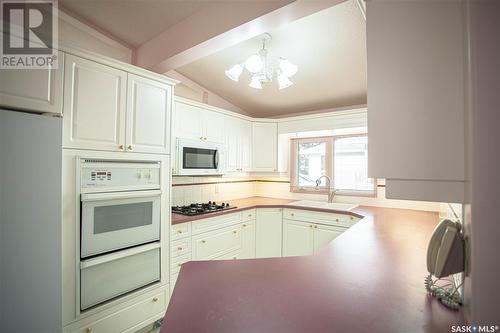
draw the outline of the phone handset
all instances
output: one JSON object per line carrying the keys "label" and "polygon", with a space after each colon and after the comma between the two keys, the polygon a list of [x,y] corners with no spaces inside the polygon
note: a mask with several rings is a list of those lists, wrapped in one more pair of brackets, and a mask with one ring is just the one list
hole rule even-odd
{"label": "phone handset", "polygon": [[427,269],[429,273],[439,278],[452,274],[464,271],[464,242],[461,230],[461,225],[457,222],[445,219],[440,222],[436,227],[432,235],[428,246],[427,257]]}

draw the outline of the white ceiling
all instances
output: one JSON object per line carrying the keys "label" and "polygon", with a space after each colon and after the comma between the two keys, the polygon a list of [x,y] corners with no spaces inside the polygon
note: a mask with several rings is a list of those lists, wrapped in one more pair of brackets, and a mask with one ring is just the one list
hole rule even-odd
{"label": "white ceiling", "polygon": [[355,1],[350,0],[333,7],[293,22],[275,31],[270,31],[273,38],[268,48],[270,55],[285,57],[299,66],[299,72],[291,78],[295,85],[283,90],[278,90],[276,82],[270,83],[261,90],[248,87],[249,77],[247,73],[242,75],[239,82],[228,80],[223,71],[236,63],[240,63],[260,48],[260,37],[256,37],[184,66],[175,70],[210,90],[254,116],[261,117],[272,117],[287,114],[364,104],[366,103],[366,44],[365,21]]}
{"label": "white ceiling", "polygon": [[124,41],[130,45],[136,47],[151,39],[170,27],[196,12],[210,5],[210,1],[176,0],[59,0],[60,4],[67,9]]}

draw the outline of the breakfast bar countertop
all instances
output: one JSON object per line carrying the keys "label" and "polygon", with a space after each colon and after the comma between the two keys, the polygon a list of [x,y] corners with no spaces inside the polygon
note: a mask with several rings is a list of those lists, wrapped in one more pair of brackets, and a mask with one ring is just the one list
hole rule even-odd
{"label": "breakfast bar countertop", "polygon": [[439,219],[438,213],[397,209],[366,207],[358,207],[353,211],[365,217],[314,256],[254,259],[188,262],[182,266],[160,333],[179,332],[393,332],[450,332],[452,325],[464,324],[463,310],[451,311],[426,293],[424,285],[427,242]]}

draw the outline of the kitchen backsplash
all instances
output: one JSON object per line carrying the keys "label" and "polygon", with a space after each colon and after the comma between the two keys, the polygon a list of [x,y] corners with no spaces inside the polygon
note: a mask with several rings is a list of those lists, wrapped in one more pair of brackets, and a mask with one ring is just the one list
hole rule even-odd
{"label": "kitchen backsplash", "polygon": [[[192,203],[213,201],[220,202],[254,196],[258,196],[304,200],[327,201],[327,195],[294,193],[290,192],[290,186],[288,178],[258,177],[232,178],[220,177],[174,177],[172,183],[173,183],[172,194],[172,205],[184,205]],[[383,181],[379,181],[376,197],[336,196],[334,201],[348,203],[371,206],[421,210],[438,212],[442,210],[440,203],[403,200],[385,199],[385,186]]]}

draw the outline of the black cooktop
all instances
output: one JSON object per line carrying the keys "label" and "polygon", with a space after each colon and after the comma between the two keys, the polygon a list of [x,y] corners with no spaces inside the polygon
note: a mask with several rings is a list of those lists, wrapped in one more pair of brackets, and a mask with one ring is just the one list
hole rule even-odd
{"label": "black cooktop", "polygon": [[210,201],[207,203],[200,203],[192,204],[184,206],[172,206],[172,213],[190,216],[206,214],[219,211],[223,211],[238,208],[234,206],[231,206],[227,203],[222,203],[218,204],[215,202]]}

